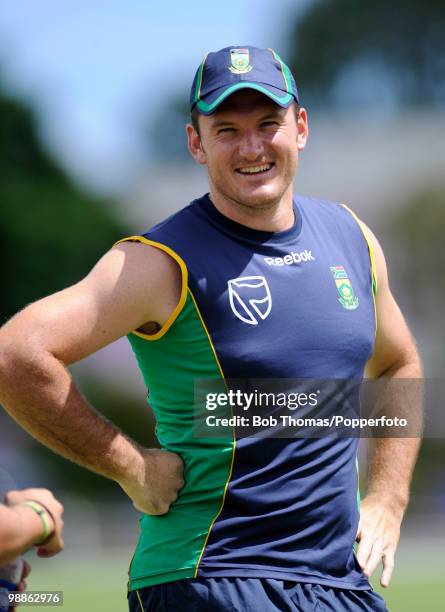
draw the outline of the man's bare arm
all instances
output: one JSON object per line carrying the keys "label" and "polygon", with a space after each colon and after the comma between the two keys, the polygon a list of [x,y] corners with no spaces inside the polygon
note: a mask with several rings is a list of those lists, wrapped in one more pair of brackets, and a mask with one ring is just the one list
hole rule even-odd
{"label": "man's bare arm", "polygon": [[[394,438],[382,437],[370,441],[369,450],[369,469],[367,493],[361,504],[361,515],[357,538],[360,542],[357,554],[358,559],[366,574],[371,576],[381,559],[384,565],[381,580],[382,586],[388,586],[394,565],[394,557],[400,534],[400,527],[406,507],[408,503],[410,483],[420,444],[420,438]],[[409,399],[412,413],[408,415],[420,423],[422,407],[420,380],[423,374],[420,358],[413,339],[399,308],[390,291],[385,260],[381,247],[371,232],[367,229],[367,234],[374,247],[378,281],[376,304],[378,327],[374,354],[367,365],[366,373],[369,378],[385,377],[392,380],[401,379],[409,379],[409,383],[405,385],[395,383],[390,389],[391,408],[394,415],[403,415],[407,400],[405,393],[407,387],[412,393]]]}
{"label": "man's bare arm", "polygon": [[114,248],[101,259],[85,279],[73,286],[30,305],[10,320],[0,331],[0,402],[13,417],[36,438],[60,454],[119,483],[139,509],[155,514],[166,512],[182,483],[182,464],[174,453],[143,449],[93,409],[81,395],[74,384],[66,366],[82,359],[131,331],[151,321],[164,324],[179,300],[181,283],[179,267],[168,255],[148,245],[124,243]]}

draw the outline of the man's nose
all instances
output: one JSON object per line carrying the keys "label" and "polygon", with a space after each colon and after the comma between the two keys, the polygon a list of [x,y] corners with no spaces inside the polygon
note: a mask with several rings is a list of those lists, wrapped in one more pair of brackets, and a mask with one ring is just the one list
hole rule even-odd
{"label": "man's nose", "polygon": [[260,135],[254,130],[245,130],[242,135],[239,146],[239,152],[242,157],[247,160],[252,161],[256,160],[264,151],[263,141]]}

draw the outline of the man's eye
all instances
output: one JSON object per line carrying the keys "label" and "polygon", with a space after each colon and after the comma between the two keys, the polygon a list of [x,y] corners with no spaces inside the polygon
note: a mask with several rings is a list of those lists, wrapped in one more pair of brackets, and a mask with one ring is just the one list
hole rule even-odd
{"label": "man's eye", "polygon": [[224,127],[226,128],[221,128],[218,130],[218,134],[223,133],[229,133],[234,131],[234,128],[230,127]]}
{"label": "man's eye", "polygon": [[264,127],[274,127],[278,126],[278,123],[279,122],[270,120],[271,121],[268,121],[262,122],[261,126]]}

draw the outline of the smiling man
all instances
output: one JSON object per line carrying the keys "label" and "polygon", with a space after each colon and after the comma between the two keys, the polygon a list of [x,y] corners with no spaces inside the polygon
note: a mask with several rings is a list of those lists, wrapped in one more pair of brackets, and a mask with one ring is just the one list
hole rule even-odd
{"label": "smiling man", "polygon": [[[371,377],[420,378],[421,365],[412,337],[389,289],[383,252],[371,232],[343,205],[293,195],[293,182],[308,135],[308,122],[290,70],[272,49],[229,47],[207,55],[197,70],[190,94],[191,123],[186,126],[190,154],[208,170],[210,192],[144,234],[124,239],[101,259],[86,278],[74,286],[30,306],[13,318],[0,332],[1,402],[24,427],[57,452],[118,482],[142,514],[140,539],[130,568],[129,597],[130,611],[206,611],[386,610],[385,603],[369,586],[368,578],[382,560],[381,585],[389,584],[412,472],[419,445],[416,439],[379,439],[374,442],[367,495],[358,509],[356,460],[358,439],[331,437],[308,438],[238,437],[235,430],[222,437],[195,436],[194,407],[195,382],[199,379],[361,379],[365,372]],[[93,410],[78,392],[65,368],[127,333],[151,396],[161,450],[141,448]],[[356,538],[360,542],[356,556],[353,549]]]}

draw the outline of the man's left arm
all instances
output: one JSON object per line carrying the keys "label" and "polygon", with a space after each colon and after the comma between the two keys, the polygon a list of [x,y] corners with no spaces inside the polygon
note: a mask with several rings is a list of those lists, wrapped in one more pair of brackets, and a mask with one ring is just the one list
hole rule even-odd
{"label": "man's left arm", "polygon": [[[417,437],[406,438],[398,437],[381,437],[370,440],[368,482],[366,495],[361,503],[359,528],[357,534],[358,545],[357,558],[366,575],[371,576],[381,560],[384,567],[379,581],[384,588],[388,586],[392,575],[395,553],[399,540],[401,523],[408,503],[410,483],[420,444],[420,430]],[[406,384],[394,384],[390,392],[391,410],[393,415],[403,416],[407,400],[405,389],[415,387],[415,391],[409,399],[411,415],[419,426],[422,419],[422,397],[420,381],[423,375],[421,362],[415,343],[402,314],[390,290],[385,259],[381,247],[372,232],[365,225],[364,230],[373,247],[377,277],[376,307],[377,329],[374,352],[366,367],[367,378],[408,379]]]}

